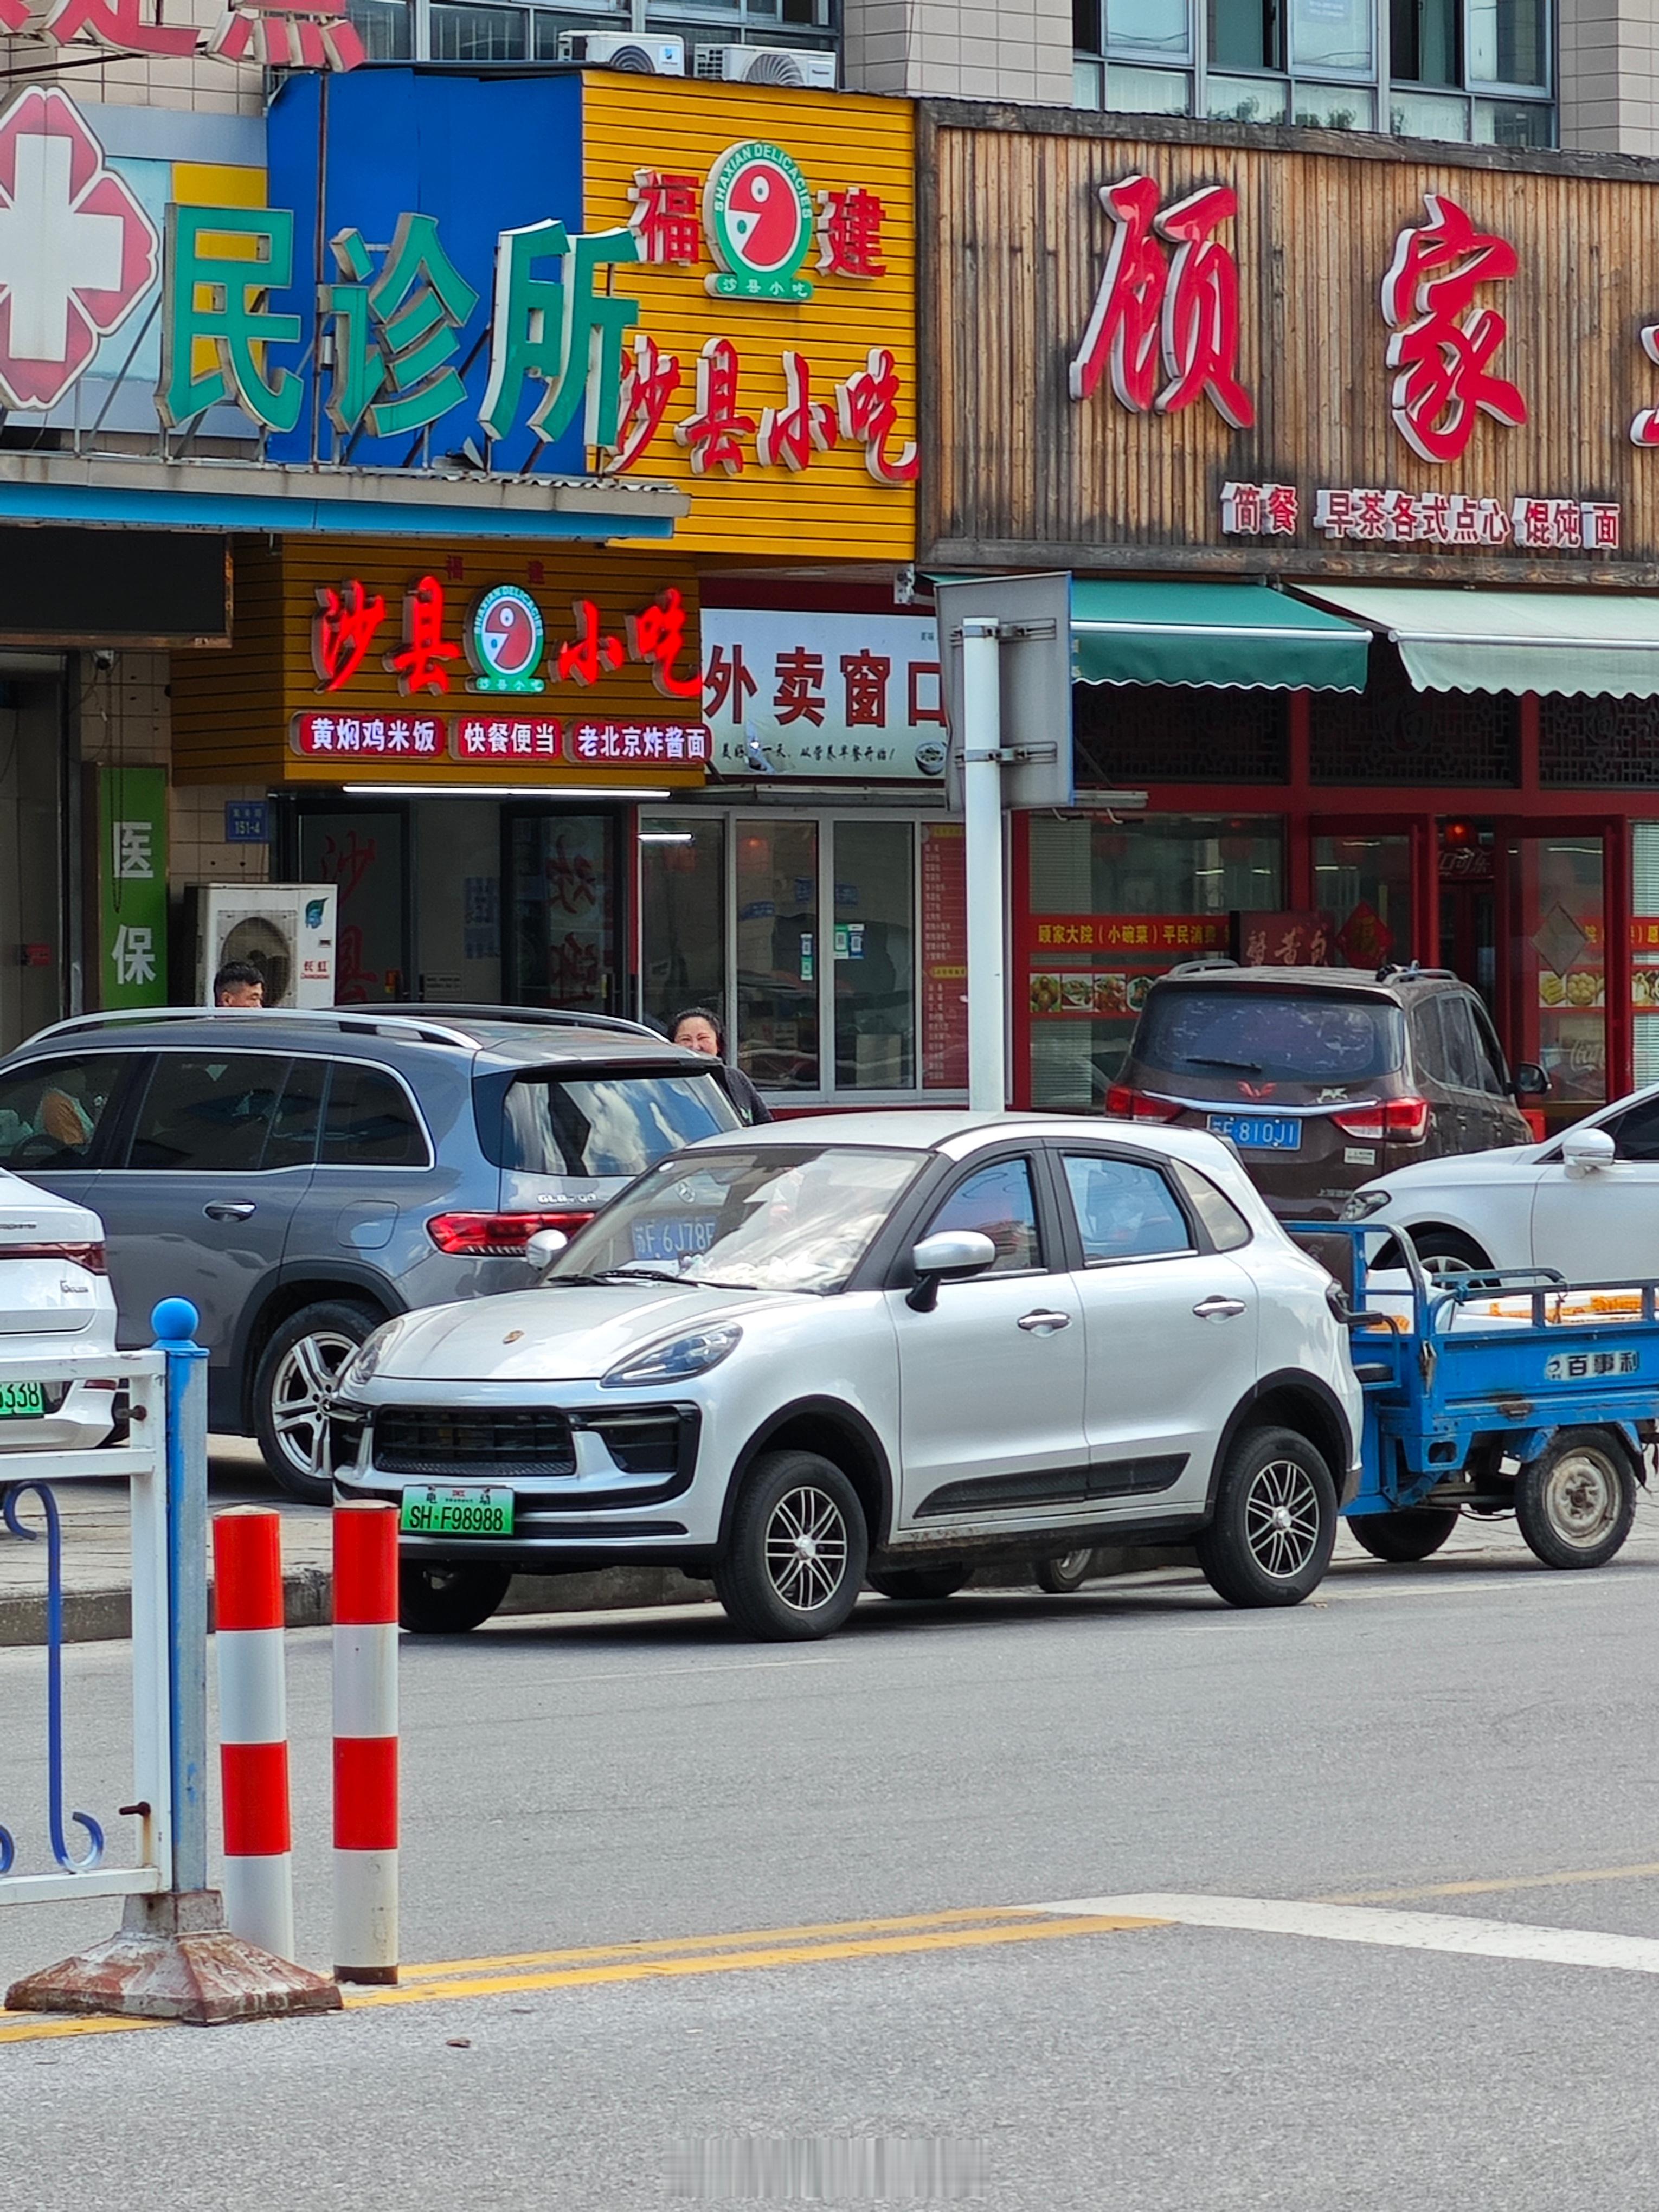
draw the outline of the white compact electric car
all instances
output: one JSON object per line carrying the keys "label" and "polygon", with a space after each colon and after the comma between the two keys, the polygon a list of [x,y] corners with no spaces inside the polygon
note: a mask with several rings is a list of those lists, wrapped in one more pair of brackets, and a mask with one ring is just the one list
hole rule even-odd
{"label": "white compact electric car", "polygon": [[406,1314],[375,1331],[343,1374],[325,1428],[328,1469],[342,1494],[400,1504],[404,1625],[428,1632],[471,1628],[499,1606],[513,1575],[644,1560],[709,1574],[737,1625],[760,1638],[821,1637],[844,1622],[866,1581],[890,1596],[946,1597],[988,1559],[1053,1560],[1081,1547],[1194,1540],[1212,1587],[1237,1605],[1294,1604],[1324,1573],[1356,1456],[1361,1408],[1334,1283],[1283,1234],[1228,1147],[1200,1131],[1115,1127],[1094,1119],[900,1112],[744,1129],[706,1139],[659,1163],[557,1254],[539,1289]]}
{"label": "white compact electric car", "polygon": [[103,1229],[97,1214],[0,1170],[0,1468],[6,1453],[52,1449],[92,1449],[104,1443],[112,1431],[117,1380],[95,1377],[68,1383],[43,1379],[31,1366],[71,1353],[115,1350],[116,1310],[106,1266]]}

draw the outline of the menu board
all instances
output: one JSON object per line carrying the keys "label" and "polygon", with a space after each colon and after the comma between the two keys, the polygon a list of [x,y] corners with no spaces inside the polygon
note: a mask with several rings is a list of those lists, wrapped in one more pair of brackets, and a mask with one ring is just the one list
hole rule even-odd
{"label": "menu board", "polygon": [[968,1081],[967,962],[964,831],[960,823],[928,823],[923,825],[921,866],[922,969],[921,1019],[922,1085],[926,1089],[965,1090]]}

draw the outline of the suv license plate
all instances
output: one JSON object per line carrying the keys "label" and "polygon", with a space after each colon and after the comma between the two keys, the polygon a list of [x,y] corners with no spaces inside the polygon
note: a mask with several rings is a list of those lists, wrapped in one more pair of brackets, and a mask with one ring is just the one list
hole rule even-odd
{"label": "suv license plate", "polygon": [[37,1419],[44,1417],[46,1412],[45,1384],[39,1381],[0,1381],[0,1419]]}
{"label": "suv license plate", "polygon": [[1225,1114],[1210,1114],[1206,1125],[1212,1133],[1228,1139],[1242,1150],[1292,1151],[1301,1148],[1302,1122],[1298,1117]]}
{"label": "suv license plate", "polygon": [[424,1485],[403,1489],[399,1527],[402,1533],[468,1537],[510,1536],[514,1531],[514,1494],[506,1487],[456,1487]]}

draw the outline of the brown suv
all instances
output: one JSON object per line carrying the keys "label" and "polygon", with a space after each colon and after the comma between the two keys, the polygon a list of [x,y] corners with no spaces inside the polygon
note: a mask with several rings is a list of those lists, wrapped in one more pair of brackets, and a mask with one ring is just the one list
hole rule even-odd
{"label": "brown suv", "polygon": [[1485,1007],[1475,992],[1446,969],[1384,969],[1373,974],[1317,968],[1245,968],[1197,963],[1159,978],[1150,987],[1121,1076],[1106,1095],[1109,1115],[1201,1126],[1234,1143],[1251,1177],[1277,1213],[1297,1218],[1334,1218],[1358,1185],[1415,1161],[1534,1140],[1515,1100],[1548,1087],[1541,1069],[1522,1066],[1512,1079]]}

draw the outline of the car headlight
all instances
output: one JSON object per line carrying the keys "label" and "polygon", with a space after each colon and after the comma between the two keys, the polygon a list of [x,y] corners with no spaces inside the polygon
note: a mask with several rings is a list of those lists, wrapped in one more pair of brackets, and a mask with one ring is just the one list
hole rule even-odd
{"label": "car headlight", "polygon": [[1356,1193],[1345,1204],[1338,1218],[1343,1223],[1363,1222],[1387,1206],[1390,1201],[1391,1193],[1378,1189]]}
{"label": "car headlight", "polygon": [[392,1321],[381,1323],[364,1340],[337,1376],[334,1387],[337,1393],[369,1382],[377,1371],[382,1357],[398,1324]]}
{"label": "car headlight", "polygon": [[674,1382],[704,1374],[728,1357],[740,1340],[743,1330],[737,1324],[726,1324],[697,1330],[661,1341],[634,1353],[600,1378],[601,1387],[628,1387]]}

